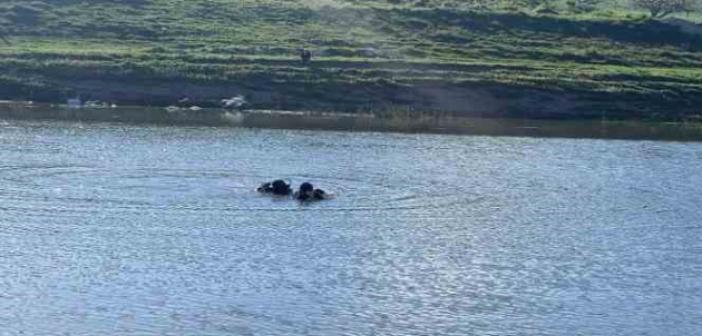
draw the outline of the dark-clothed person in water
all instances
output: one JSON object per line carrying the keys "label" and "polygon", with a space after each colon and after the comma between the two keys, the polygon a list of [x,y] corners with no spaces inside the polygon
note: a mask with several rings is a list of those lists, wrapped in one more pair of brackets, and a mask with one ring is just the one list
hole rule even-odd
{"label": "dark-clothed person in water", "polygon": [[294,193],[293,197],[300,201],[305,201],[324,200],[329,198],[329,194],[324,191],[320,189],[315,189],[313,185],[309,181],[301,184],[298,191]]}
{"label": "dark-clothed person in water", "polygon": [[300,49],[300,57],[303,65],[309,65],[310,61],[311,63],[312,55],[310,51],[303,48],[304,49]]}
{"label": "dark-clothed person in water", "polygon": [[291,186],[282,180],[276,180],[271,182],[267,182],[258,187],[256,191],[263,193],[269,193],[274,195],[283,196],[289,195],[293,192]]}

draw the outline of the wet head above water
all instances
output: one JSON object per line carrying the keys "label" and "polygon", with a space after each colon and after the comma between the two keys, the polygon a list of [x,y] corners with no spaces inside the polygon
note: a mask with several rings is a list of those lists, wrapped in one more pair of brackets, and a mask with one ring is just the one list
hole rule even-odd
{"label": "wet head above water", "polygon": [[318,201],[330,199],[334,196],[321,189],[317,189],[309,182],[302,183],[297,191],[293,193],[290,183],[287,183],[283,180],[278,179],[271,182],[267,182],[258,187],[257,191],[261,193],[268,194],[279,197],[283,197],[292,195],[293,199],[303,202]]}

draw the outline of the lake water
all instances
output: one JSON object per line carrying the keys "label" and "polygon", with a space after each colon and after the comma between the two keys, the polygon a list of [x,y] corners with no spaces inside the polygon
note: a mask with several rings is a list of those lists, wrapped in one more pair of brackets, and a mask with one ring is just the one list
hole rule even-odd
{"label": "lake water", "polygon": [[[701,335],[702,325],[702,143],[326,132],[194,127],[162,127],[14,121],[0,125],[0,335],[650,335]],[[278,177],[312,182],[338,196],[332,201],[306,205],[256,194],[257,184]]]}

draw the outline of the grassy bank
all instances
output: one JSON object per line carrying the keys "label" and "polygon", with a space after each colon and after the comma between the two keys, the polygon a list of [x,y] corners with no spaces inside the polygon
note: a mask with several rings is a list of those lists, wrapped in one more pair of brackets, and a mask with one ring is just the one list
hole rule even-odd
{"label": "grassy bank", "polygon": [[[222,98],[244,93],[255,108],[358,111],[374,111],[407,106],[416,109],[461,115],[545,118],[683,119],[702,114],[702,37],[694,23],[647,20],[643,14],[616,7],[586,14],[563,11],[546,15],[506,8],[467,8],[457,3],[426,1],[394,4],[382,1],[303,1],[299,0],[189,1],[161,0],[99,1],[6,1],[0,4],[0,23],[10,44],[0,43],[0,99],[26,99],[57,102],[74,95],[126,104],[169,105],[182,96],[189,96],[197,105],[212,106]],[[298,47],[310,48],[315,56],[311,66],[302,66],[296,55]]]}

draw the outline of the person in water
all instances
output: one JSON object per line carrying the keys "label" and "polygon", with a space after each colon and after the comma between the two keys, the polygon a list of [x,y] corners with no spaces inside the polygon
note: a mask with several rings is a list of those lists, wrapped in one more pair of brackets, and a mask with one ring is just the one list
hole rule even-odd
{"label": "person in water", "polygon": [[282,196],[286,196],[292,194],[292,188],[289,184],[282,180],[276,180],[271,182],[267,182],[258,187],[256,191],[263,193],[269,193],[275,195]]}
{"label": "person in water", "polygon": [[315,189],[313,185],[309,182],[305,182],[300,185],[299,190],[294,193],[293,197],[300,201],[307,201],[322,200],[329,199],[330,195],[324,191],[320,189]]}

